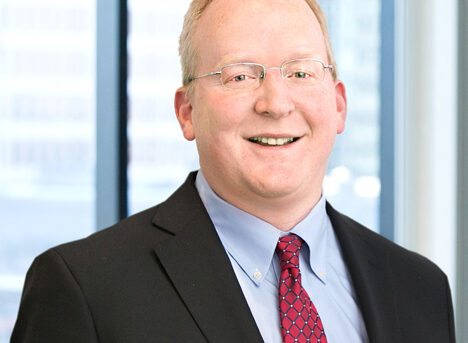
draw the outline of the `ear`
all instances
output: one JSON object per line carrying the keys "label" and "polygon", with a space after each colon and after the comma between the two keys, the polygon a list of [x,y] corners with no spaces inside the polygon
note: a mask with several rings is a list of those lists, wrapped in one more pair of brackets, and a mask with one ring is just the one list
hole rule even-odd
{"label": "ear", "polygon": [[195,139],[195,134],[193,126],[192,117],[192,105],[189,97],[187,93],[187,89],[181,86],[175,93],[174,105],[177,119],[179,123],[182,130],[184,136],[187,140],[191,141]]}
{"label": "ear", "polygon": [[336,111],[337,117],[338,115],[337,122],[337,134],[341,134],[345,128],[345,124],[347,113],[347,106],[346,91],[343,82],[338,80],[335,84],[335,93]]}

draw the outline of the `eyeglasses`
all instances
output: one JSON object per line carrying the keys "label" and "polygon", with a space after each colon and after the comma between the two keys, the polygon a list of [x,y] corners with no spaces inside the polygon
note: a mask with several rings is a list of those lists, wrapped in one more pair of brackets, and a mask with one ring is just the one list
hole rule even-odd
{"label": "eyeglasses", "polygon": [[320,60],[304,58],[306,59],[295,59],[284,62],[280,67],[273,67],[267,68],[261,64],[253,63],[236,63],[223,66],[219,71],[206,74],[191,78],[189,82],[202,78],[210,76],[219,75],[221,84],[227,88],[237,90],[253,90],[260,87],[266,76],[266,71],[275,69],[280,70],[283,79],[289,84],[295,86],[309,86],[321,83],[324,79],[326,69],[333,70],[333,65],[326,65]]}

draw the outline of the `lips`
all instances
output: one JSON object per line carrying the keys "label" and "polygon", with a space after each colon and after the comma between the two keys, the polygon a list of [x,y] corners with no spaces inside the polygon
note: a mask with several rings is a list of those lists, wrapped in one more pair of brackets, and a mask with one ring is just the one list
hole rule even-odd
{"label": "lips", "polygon": [[284,137],[278,138],[263,136],[255,136],[257,137],[252,137],[248,139],[251,142],[267,146],[282,146],[290,144],[298,140],[300,138],[298,137]]}

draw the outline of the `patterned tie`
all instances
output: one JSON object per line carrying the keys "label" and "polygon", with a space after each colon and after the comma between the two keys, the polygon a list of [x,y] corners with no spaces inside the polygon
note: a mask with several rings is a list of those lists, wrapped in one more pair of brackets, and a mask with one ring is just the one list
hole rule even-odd
{"label": "patterned tie", "polygon": [[293,343],[297,342],[302,343],[326,343],[327,341],[320,317],[315,307],[311,301],[307,293],[302,287],[300,270],[299,269],[299,254],[303,241],[297,235],[291,234],[280,238],[276,249],[280,262],[281,271],[279,283],[279,301],[281,328],[284,343]]}

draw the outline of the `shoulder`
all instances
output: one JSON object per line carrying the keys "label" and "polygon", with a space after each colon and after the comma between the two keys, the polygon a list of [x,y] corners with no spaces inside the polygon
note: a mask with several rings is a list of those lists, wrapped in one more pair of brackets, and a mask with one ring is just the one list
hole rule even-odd
{"label": "shoulder", "polygon": [[149,271],[153,265],[141,256],[149,256],[151,251],[149,242],[155,237],[157,230],[151,226],[151,218],[158,207],[155,207],[127,219],[105,230],[96,233],[86,238],[54,247],[36,257],[27,273],[17,320],[12,336],[12,342],[97,342],[96,313],[101,313],[108,309],[114,312],[118,311],[112,300],[125,289],[131,290],[130,294],[141,292],[141,287],[132,283],[142,270]]}
{"label": "shoulder", "polygon": [[119,255],[125,253],[127,255],[133,251],[141,250],[144,246],[161,239],[161,232],[152,225],[152,219],[157,212],[160,205],[151,208],[131,216],[119,222],[112,226],[97,232],[85,238],[59,245],[51,249],[63,257],[89,260],[94,258],[104,260],[111,257],[115,254]]}
{"label": "shoulder", "polygon": [[367,228],[361,224],[345,215],[338,212],[331,205],[327,204],[327,212],[340,242],[342,249],[354,252],[370,258],[374,256],[378,256],[380,261],[385,261],[395,272],[408,273],[417,277],[422,274],[426,274],[445,278],[445,275],[438,266],[427,258],[415,252],[409,250],[391,241],[379,234]]}
{"label": "shoulder", "polygon": [[204,210],[200,206],[201,202],[194,186],[195,174],[194,172],[189,175],[184,183],[165,201],[155,206],[131,216],[110,227],[97,232],[85,238],[57,246],[51,249],[66,259],[102,262],[113,258],[115,263],[125,258],[129,261],[134,257],[150,254],[155,246],[175,234],[169,230],[165,227],[182,227],[189,216],[196,217]]}
{"label": "shoulder", "polygon": [[[441,269],[428,259],[416,253],[406,249],[370,230],[348,217],[339,213],[327,203],[327,210],[342,251],[342,254],[353,281],[356,293],[366,320],[380,326],[386,326],[388,321],[399,321],[401,334],[411,342],[430,341],[448,341],[453,342],[453,311],[449,284],[446,276]],[[430,332],[432,327],[438,327],[437,332]],[[388,325],[388,330],[394,329],[395,325]]]}

